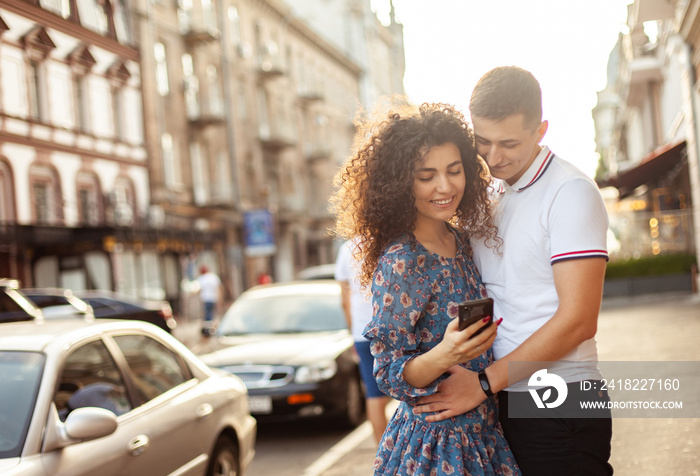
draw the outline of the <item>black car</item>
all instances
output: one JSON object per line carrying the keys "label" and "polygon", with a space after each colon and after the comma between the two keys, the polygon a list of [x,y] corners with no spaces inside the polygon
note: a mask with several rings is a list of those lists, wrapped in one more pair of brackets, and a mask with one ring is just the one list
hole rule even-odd
{"label": "black car", "polygon": [[310,417],[333,417],[355,427],[364,420],[364,394],[358,370],[358,359],[354,349],[353,339],[347,328],[342,309],[339,283],[331,280],[312,280],[257,286],[242,293],[222,317],[215,335],[208,344],[209,348],[200,351],[200,356],[208,365],[226,370],[240,377],[248,387],[250,412],[260,421],[291,419]]}
{"label": "black car", "polygon": [[152,323],[170,333],[178,326],[174,317],[170,304],[166,301],[139,299],[104,290],[89,290],[87,291],[75,291],[76,295],[91,306],[96,318],[125,319],[139,320]]}
{"label": "black car", "polygon": [[43,320],[43,314],[40,308],[31,302],[21,291],[19,281],[15,279],[4,278],[0,278],[0,322],[9,322],[39,320]]}
{"label": "black car", "polygon": [[94,319],[94,314],[89,304],[82,300],[76,297],[70,289],[60,288],[21,288],[22,294],[41,310],[45,319],[70,318],[78,318],[90,320]]}

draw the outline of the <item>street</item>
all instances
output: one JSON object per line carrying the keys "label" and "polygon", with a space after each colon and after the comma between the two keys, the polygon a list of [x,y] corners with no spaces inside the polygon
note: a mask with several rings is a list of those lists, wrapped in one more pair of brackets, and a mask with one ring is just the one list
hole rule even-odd
{"label": "street", "polygon": [[[700,295],[680,294],[640,296],[629,298],[612,298],[604,300],[600,316],[597,336],[600,361],[691,361],[700,362],[700,346],[696,345],[700,332]],[[256,448],[256,455],[248,473],[252,476],[360,476],[371,475],[371,466],[374,454],[372,437],[366,422],[354,432],[333,428],[323,423],[302,422],[260,426]],[[616,476],[639,476],[665,474],[700,475],[700,418],[615,418],[613,423],[612,462]]]}
{"label": "street", "polygon": [[[632,298],[618,298],[605,302],[599,321],[598,340],[599,357],[601,361],[696,361],[700,372],[700,347],[697,342],[700,332],[700,295],[651,295]],[[613,424],[612,463],[617,476],[659,475],[700,475],[700,418],[615,418]]]}

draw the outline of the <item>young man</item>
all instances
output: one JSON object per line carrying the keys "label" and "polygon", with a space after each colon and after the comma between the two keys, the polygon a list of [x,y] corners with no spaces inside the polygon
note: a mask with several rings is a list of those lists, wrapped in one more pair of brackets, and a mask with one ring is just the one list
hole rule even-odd
{"label": "young man", "polygon": [[[508,398],[528,397],[528,379],[534,370],[509,375],[509,363],[536,362],[554,362],[547,370],[566,380],[569,394],[576,394],[580,381],[600,379],[595,339],[607,256],[606,246],[607,216],[603,201],[594,182],[569,163],[562,160],[540,144],[549,124],[542,120],[541,92],[539,84],[532,74],[520,68],[509,66],[492,69],[480,79],[471,96],[470,107],[478,153],[485,159],[495,180],[494,215],[503,242],[496,248],[473,242],[475,259],[489,294],[495,301],[494,318],[503,317],[493,349],[496,361],[479,374],[458,369],[442,384],[438,393],[424,399],[415,412],[439,412],[426,417],[429,421],[441,420],[474,408],[489,395],[499,392],[500,418],[504,432],[524,475],[610,475],[613,468],[608,464],[612,431],[611,418],[540,418],[519,418],[508,415]],[[608,395],[596,392],[602,400]]]}
{"label": "young man", "polygon": [[360,359],[360,375],[365,385],[367,418],[372,425],[375,441],[379,443],[387,425],[386,408],[390,399],[380,391],[373,374],[374,359],[370,351],[370,341],[363,336],[364,329],[371,319],[373,314],[371,298],[365,295],[357,277],[359,272],[359,266],[353,255],[354,247],[353,241],[347,240],[341,247],[336,258],[335,279],[340,283],[342,304],[346,320],[355,342],[355,348]]}

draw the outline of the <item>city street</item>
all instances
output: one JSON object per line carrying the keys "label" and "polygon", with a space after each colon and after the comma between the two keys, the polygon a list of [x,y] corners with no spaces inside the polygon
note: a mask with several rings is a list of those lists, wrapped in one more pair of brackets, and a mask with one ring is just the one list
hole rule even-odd
{"label": "city street", "polygon": [[[665,294],[630,297],[610,298],[604,301],[599,321],[598,340],[600,361],[697,361],[700,373],[700,348],[697,344],[697,338],[700,334],[700,295],[682,294]],[[366,476],[372,474],[371,467],[374,455],[374,445],[368,422],[350,432],[320,424],[302,423],[262,426],[259,432],[255,458],[248,474],[254,476]],[[700,475],[700,418],[614,418],[612,461],[616,476],[639,476],[665,474]],[[197,340],[193,331],[189,338]]]}
{"label": "city street", "polygon": [[[605,299],[600,317],[598,335],[600,361],[647,361],[654,360],[677,361],[697,361],[700,374],[700,348],[696,342],[700,332],[700,295],[670,294]],[[616,476],[677,475],[700,475],[700,418],[615,418],[613,424],[612,462]],[[355,432],[363,439],[353,435],[347,439],[355,442],[354,446],[340,443],[336,446],[346,452],[342,455],[335,451],[307,468],[302,476],[367,476],[372,474],[371,467],[374,454],[373,443],[367,422],[366,423]],[[268,457],[259,452],[255,459]],[[290,475],[300,473],[277,473]],[[255,476],[268,476],[261,473]]]}

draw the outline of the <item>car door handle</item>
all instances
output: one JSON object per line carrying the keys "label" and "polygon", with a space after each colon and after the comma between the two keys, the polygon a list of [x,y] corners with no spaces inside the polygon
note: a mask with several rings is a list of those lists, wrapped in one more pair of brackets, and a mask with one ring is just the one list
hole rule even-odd
{"label": "car door handle", "polygon": [[138,435],[131,440],[128,444],[128,452],[133,456],[138,456],[142,454],[149,449],[150,445],[150,439],[145,435]]}
{"label": "car door handle", "polygon": [[213,408],[211,404],[206,403],[201,405],[197,408],[197,409],[196,413],[197,417],[201,419],[205,418],[211,414],[212,414],[213,410]]}

